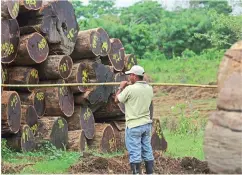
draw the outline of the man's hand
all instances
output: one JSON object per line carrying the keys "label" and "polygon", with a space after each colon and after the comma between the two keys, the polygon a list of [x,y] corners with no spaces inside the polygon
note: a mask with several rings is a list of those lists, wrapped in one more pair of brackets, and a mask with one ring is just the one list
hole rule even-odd
{"label": "man's hand", "polygon": [[120,84],[119,89],[116,94],[115,97],[115,103],[119,103],[119,101],[117,97],[125,87],[129,85],[128,81],[122,81]]}
{"label": "man's hand", "polygon": [[122,81],[120,84],[120,88],[123,89],[128,85],[128,81]]}

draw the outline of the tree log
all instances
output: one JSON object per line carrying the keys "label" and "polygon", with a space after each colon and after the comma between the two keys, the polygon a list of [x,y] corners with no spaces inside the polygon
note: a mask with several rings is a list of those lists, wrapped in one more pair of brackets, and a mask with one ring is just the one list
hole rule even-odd
{"label": "tree log", "polygon": [[45,103],[45,93],[43,89],[38,89],[36,90],[31,93],[19,93],[20,98],[21,102],[21,104],[26,105],[33,105],[34,109],[35,109],[38,116],[43,116],[45,112],[46,108]]}
{"label": "tree log", "polygon": [[166,141],[161,128],[160,121],[157,119],[153,119],[152,132],[151,141],[152,149],[155,150],[160,150],[165,152],[167,149],[167,141]]}
{"label": "tree log", "polygon": [[[9,76],[9,84],[38,84],[39,82],[38,71],[36,69],[28,67],[11,67],[7,69]],[[9,89],[14,90],[22,91],[29,92],[35,91],[33,90],[35,89],[30,87],[24,88],[12,87]]]}
{"label": "tree log", "polygon": [[21,104],[19,96],[17,92],[13,91],[3,91],[2,95],[1,108],[1,131],[2,135],[5,135],[18,132],[20,128],[21,112]]}
{"label": "tree log", "polygon": [[10,18],[14,19],[18,16],[19,10],[19,1],[13,0],[1,0],[1,18],[6,19],[12,19]]}
{"label": "tree log", "polygon": [[125,122],[121,122],[115,121],[110,123],[114,130],[115,138],[116,138],[116,142],[117,150],[124,150],[125,148]]}
{"label": "tree log", "polygon": [[[242,154],[242,131],[234,131],[229,128],[224,127],[220,125],[209,120],[205,130],[204,144],[204,148],[205,158],[208,162],[208,165],[212,172],[214,172],[220,174],[231,174],[233,173],[237,174],[241,174],[242,172],[242,158],[241,160]],[[241,122],[241,113],[240,115],[240,124]],[[234,119],[230,119],[231,122]],[[235,120],[233,123],[236,122]]]}
{"label": "tree log", "polygon": [[84,152],[87,146],[87,143],[86,138],[84,134],[84,131],[82,130],[76,130],[74,131],[68,131],[68,149],[73,151]]}
{"label": "tree log", "polygon": [[[96,77],[96,71],[95,73],[96,64],[94,61],[90,60],[82,60],[82,61],[73,65],[72,73],[68,79],[68,82],[71,83],[84,83],[97,82]],[[71,87],[73,93],[84,92],[88,91],[87,90],[91,91],[95,89],[97,87],[93,86],[74,86],[76,87]]]}
{"label": "tree log", "polygon": [[103,64],[112,65],[116,71],[122,71],[124,68],[124,62],[125,52],[122,43],[119,39],[113,38],[110,39],[111,44],[111,48],[109,52],[107,57],[102,57],[102,62]]}
{"label": "tree log", "polygon": [[[1,67],[1,76],[2,84],[8,84],[8,74],[7,69],[3,67],[3,64]],[[3,87],[1,87],[1,94],[3,90],[7,90],[9,88]]]}
{"label": "tree log", "polygon": [[126,54],[124,58],[124,71],[127,71],[131,69],[133,67],[131,66],[137,65],[137,60],[134,54]]}
{"label": "tree log", "polygon": [[28,12],[30,10],[40,10],[40,9],[42,6],[42,0],[19,0],[20,6],[19,13]]}
{"label": "tree log", "polygon": [[13,149],[19,151],[27,152],[32,151],[36,148],[36,144],[34,136],[29,126],[27,125],[23,125],[20,130],[17,134],[7,138],[7,145],[11,147]]}
{"label": "tree log", "polygon": [[37,69],[39,73],[40,80],[51,80],[62,79],[66,79],[71,75],[72,71],[73,63],[71,57],[66,55],[50,55],[52,56],[48,56],[46,60],[42,63],[37,66]]}
{"label": "tree log", "polygon": [[73,115],[71,116],[73,117],[66,118],[66,119],[68,123],[68,130],[72,131],[73,130],[83,130],[84,133],[87,139],[92,139],[94,136],[95,131],[95,127],[94,125],[95,123],[92,111],[87,107],[75,106],[75,110]]}
{"label": "tree log", "polygon": [[82,59],[95,57],[100,55],[101,51],[101,42],[100,33],[92,29],[89,30],[81,31],[78,32],[78,34],[74,50],[71,55],[72,59],[75,61],[81,60]]}
{"label": "tree log", "polygon": [[18,50],[18,54],[12,65],[25,66],[37,64],[41,63],[46,60],[49,53],[49,47],[47,42],[45,38],[40,34],[36,32],[33,33],[28,35],[21,36],[20,39],[20,45]]}
{"label": "tree log", "polygon": [[[46,111],[44,115],[49,116],[64,116],[71,117],[74,112],[74,101],[73,94],[71,91],[70,87],[65,86],[61,87],[45,88],[45,97]],[[63,80],[59,80],[58,79],[57,84],[63,84],[66,82]],[[45,83],[51,84],[52,82],[50,81],[48,82],[42,82]]]}
{"label": "tree log", "polygon": [[94,149],[100,152],[102,152],[104,153],[116,151],[116,140],[113,128],[112,127],[110,124],[97,124],[96,122],[95,127],[95,135],[93,139],[91,140],[87,140],[88,148]]}
{"label": "tree log", "polygon": [[[219,90],[217,104],[218,109],[222,109],[230,111],[242,111],[242,76],[241,72],[236,72],[232,73],[230,77],[229,77],[224,81],[222,89],[220,86],[220,92]],[[241,64],[242,66],[242,61]]]}
{"label": "tree log", "polygon": [[39,127],[37,137],[37,142],[41,144],[44,140],[50,141],[57,149],[65,149],[68,143],[68,125],[65,119],[61,117],[44,117],[40,119],[39,120]]}
{"label": "tree log", "polygon": [[[114,78],[114,82],[116,82],[127,81],[127,78],[124,73],[120,72],[119,72],[115,74]],[[114,87],[114,92],[112,93],[116,94],[118,90],[119,86],[119,85],[115,86]]]}
{"label": "tree log", "polygon": [[21,105],[21,123],[22,125],[27,124],[30,128],[35,136],[36,133],[36,129],[38,125],[38,116],[34,107],[35,106],[27,105]]}
{"label": "tree log", "polygon": [[107,56],[111,48],[110,38],[109,37],[106,31],[102,28],[96,28],[95,30],[100,34],[101,50],[100,56]]}
{"label": "tree log", "polygon": [[33,11],[28,13],[20,14],[18,19],[20,26],[21,34],[27,34],[32,33],[36,31],[40,33],[46,38],[49,45],[50,50],[50,54],[57,55],[55,54],[65,55],[69,55],[73,52],[77,36],[79,30],[75,15],[74,10],[71,3],[67,1],[50,1],[45,5],[38,11]]}
{"label": "tree log", "polygon": [[19,44],[20,32],[18,23],[16,19],[12,19],[10,20],[2,20],[1,23],[1,62],[4,63],[4,64],[13,62],[16,57],[19,46]]}

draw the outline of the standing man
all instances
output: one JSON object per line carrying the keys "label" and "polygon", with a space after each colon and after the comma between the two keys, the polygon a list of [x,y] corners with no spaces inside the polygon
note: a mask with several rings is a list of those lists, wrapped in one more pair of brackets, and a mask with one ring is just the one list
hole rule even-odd
{"label": "standing man", "polygon": [[129,160],[131,168],[133,174],[141,174],[141,166],[142,158],[145,162],[146,174],[153,174],[153,164],[154,160],[153,153],[151,145],[151,133],[152,121],[150,118],[150,112],[149,108],[152,101],[153,95],[153,88],[144,81],[143,82],[144,70],[141,66],[135,65],[128,71],[124,73],[130,76],[129,77],[131,83],[128,87],[128,81],[122,81],[119,88],[118,92],[116,94],[115,101],[116,103],[120,102],[125,104],[125,114],[126,122],[125,139],[126,147],[129,153]]}

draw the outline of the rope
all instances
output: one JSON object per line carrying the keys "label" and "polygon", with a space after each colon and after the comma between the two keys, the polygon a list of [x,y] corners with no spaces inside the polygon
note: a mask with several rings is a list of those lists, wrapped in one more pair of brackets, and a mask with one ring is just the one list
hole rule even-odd
{"label": "rope", "polygon": [[[2,87],[22,87],[20,88],[25,87],[35,87],[39,88],[50,87],[63,87],[70,86],[68,87],[77,86],[115,86],[120,85],[120,82],[110,82],[106,83],[75,83],[57,84],[1,84]],[[188,84],[170,83],[149,83],[149,85],[154,86],[176,86],[191,87],[195,87],[212,88],[217,88],[217,85],[208,85],[192,84]]]}

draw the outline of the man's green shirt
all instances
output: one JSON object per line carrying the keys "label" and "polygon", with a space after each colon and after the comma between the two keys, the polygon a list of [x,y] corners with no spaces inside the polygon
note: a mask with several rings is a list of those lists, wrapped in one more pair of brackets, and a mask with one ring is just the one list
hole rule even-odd
{"label": "man's green shirt", "polygon": [[119,101],[120,102],[125,104],[125,110],[126,126],[129,128],[140,126],[145,124],[152,123],[152,121],[150,118],[150,112],[149,108],[151,104],[153,96],[153,88],[144,81],[137,81],[137,82],[133,84],[128,86],[117,96]]}

